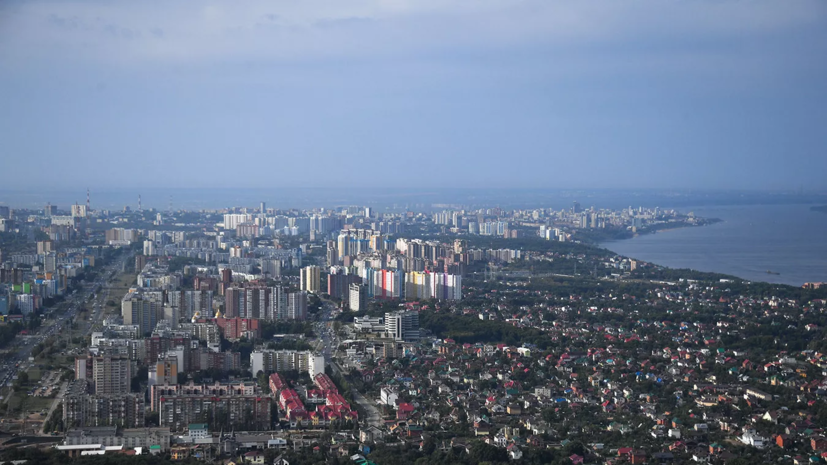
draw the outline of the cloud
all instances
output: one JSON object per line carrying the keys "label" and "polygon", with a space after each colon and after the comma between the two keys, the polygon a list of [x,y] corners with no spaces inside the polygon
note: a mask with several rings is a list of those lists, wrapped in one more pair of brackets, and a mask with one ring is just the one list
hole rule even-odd
{"label": "cloud", "polygon": [[[16,154],[3,168],[12,173],[27,173],[33,156],[54,168],[53,180],[67,182],[87,174],[82,167],[133,173],[134,182],[179,183],[179,172],[204,185],[236,182],[223,167],[240,159],[261,168],[250,171],[249,181],[268,186],[279,173],[307,171],[306,160],[335,167],[311,181],[337,186],[347,179],[390,179],[388,173],[408,173],[413,159],[439,160],[425,177],[431,183],[542,185],[550,180],[592,186],[624,180],[639,182],[685,183],[716,171],[716,176],[759,185],[769,179],[808,179],[815,184],[823,168],[824,131],[819,125],[827,116],[827,17],[825,0],[800,0],[793,4],[771,0],[570,0],[477,0],[469,3],[438,0],[363,0],[244,1],[8,0],[0,5],[0,142],[1,153]],[[375,163],[342,163],[343,158],[369,156]],[[782,152],[787,160],[783,168],[768,167]],[[737,170],[754,166],[759,175],[746,177]],[[417,176],[407,176],[405,182],[423,183]]]}
{"label": "cloud", "polygon": [[348,17],[346,18],[340,18],[332,20],[321,20],[316,22],[314,26],[325,29],[330,28],[359,26],[364,25],[374,20],[364,17]]}
{"label": "cloud", "polygon": [[[824,21],[826,8],[821,0],[799,1],[793,9],[788,3],[768,1],[698,1],[690,2],[582,0],[569,2],[486,0],[471,3],[430,0],[391,1],[365,0],[342,2],[337,0],[216,2],[120,2],[84,0],[34,1],[6,8],[0,51],[26,46],[30,60],[48,60],[53,52],[71,52],[78,58],[120,65],[174,62],[216,62],[238,59],[274,60],[327,58],[332,56],[360,58],[402,53],[412,55],[450,50],[521,47],[527,45],[585,47],[645,37],[649,40],[667,41],[689,37],[749,37]],[[165,38],[163,47],[158,47],[158,37]]]}

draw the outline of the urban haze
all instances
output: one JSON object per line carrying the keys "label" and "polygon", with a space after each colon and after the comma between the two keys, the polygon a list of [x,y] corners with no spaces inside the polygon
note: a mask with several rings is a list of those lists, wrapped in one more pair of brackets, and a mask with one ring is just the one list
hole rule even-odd
{"label": "urban haze", "polygon": [[827,153],[827,3],[821,0],[570,1],[186,1],[8,0],[0,3],[0,464],[27,465],[360,465],[811,464],[827,459]]}

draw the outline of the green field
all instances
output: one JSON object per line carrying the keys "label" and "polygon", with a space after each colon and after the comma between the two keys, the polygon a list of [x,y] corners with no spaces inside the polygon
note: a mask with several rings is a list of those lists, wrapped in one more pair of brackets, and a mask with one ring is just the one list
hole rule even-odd
{"label": "green field", "polygon": [[117,302],[119,307],[120,300],[126,293],[136,280],[137,274],[133,273],[128,274],[117,275],[116,278],[109,286],[110,289],[109,298]]}
{"label": "green field", "polygon": [[16,411],[24,411],[28,412],[32,411],[37,412],[43,410],[48,410],[51,406],[54,399],[48,398],[30,396],[25,392],[17,392],[9,400],[9,409]]}
{"label": "green field", "polygon": [[42,373],[40,369],[36,368],[30,368],[27,373],[29,377],[29,384],[33,384],[39,382],[42,378]]}

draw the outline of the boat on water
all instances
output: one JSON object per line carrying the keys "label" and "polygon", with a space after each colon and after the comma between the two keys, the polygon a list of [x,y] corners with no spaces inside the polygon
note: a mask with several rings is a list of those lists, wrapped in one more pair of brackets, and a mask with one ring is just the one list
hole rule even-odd
{"label": "boat on water", "polygon": [[776,275],[780,275],[780,272],[776,272],[769,270],[766,271],[767,274]]}

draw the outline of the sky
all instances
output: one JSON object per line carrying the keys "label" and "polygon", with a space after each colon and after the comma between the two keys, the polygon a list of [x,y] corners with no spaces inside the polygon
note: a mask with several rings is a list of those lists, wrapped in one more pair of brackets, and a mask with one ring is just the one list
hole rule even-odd
{"label": "sky", "polygon": [[364,187],[571,188],[824,189],[827,166],[827,3],[823,0],[602,0],[478,0],[471,2],[424,0],[181,1],[7,0],[0,2],[0,188],[30,190],[84,186],[104,188]]}

